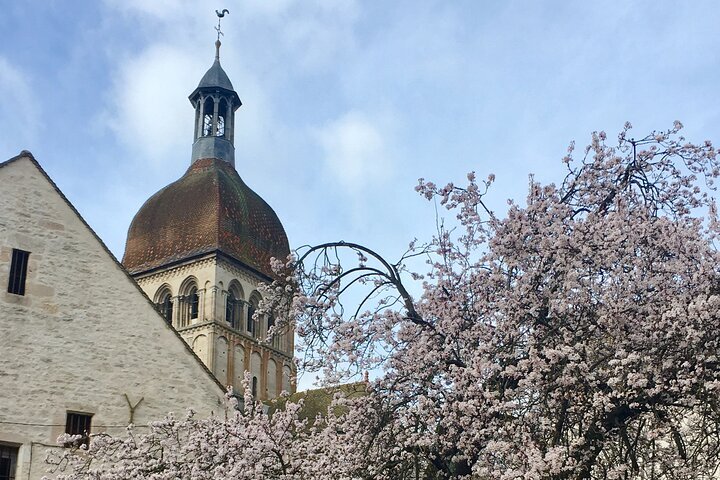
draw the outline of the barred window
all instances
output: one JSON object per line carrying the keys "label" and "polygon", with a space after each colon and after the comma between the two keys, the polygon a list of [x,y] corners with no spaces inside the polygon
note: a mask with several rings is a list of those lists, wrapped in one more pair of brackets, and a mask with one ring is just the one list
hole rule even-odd
{"label": "barred window", "polygon": [[89,443],[89,436],[91,429],[92,414],[73,412],[67,412],[65,433],[72,435],[82,435],[82,438],[78,441],[65,444],[66,447],[75,446],[79,446],[83,444],[88,445]]}
{"label": "barred window", "polygon": [[10,293],[20,295],[25,295],[25,287],[27,272],[28,260],[30,253],[19,249],[12,249],[12,257],[7,291]]}
{"label": "barred window", "polygon": [[2,444],[0,444],[0,480],[15,480],[16,476],[17,465],[18,447]]}

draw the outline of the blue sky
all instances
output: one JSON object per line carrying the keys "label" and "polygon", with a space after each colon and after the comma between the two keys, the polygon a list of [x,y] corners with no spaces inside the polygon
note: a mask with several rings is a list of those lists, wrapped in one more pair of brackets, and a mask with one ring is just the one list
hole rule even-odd
{"label": "blue sky", "polygon": [[605,130],[613,137],[627,120],[633,123],[637,137],[681,119],[688,139],[698,141],[720,138],[720,4],[716,1],[665,2],[651,1],[478,1],[228,0],[218,3],[183,0],[103,0],[63,2],[56,0],[3,0],[0,19],[0,158],[7,159],[28,148],[118,258],[122,257],[126,232],[134,213],[151,194],[182,175],[189,165],[193,112],[187,98],[213,60],[217,7],[231,10],[225,21],[221,60],[244,104],[237,113],[236,162],[241,177],[273,206],[284,224],[292,246],[341,239],[363,243],[393,259],[415,238],[426,239],[433,233],[436,210],[413,191],[419,176],[443,184],[451,180],[461,184],[468,170],[497,176],[489,201],[500,212],[508,197],[523,199],[530,173],[542,182],[561,181],[564,166],[560,162],[571,139],[584,146],[592,130]]}

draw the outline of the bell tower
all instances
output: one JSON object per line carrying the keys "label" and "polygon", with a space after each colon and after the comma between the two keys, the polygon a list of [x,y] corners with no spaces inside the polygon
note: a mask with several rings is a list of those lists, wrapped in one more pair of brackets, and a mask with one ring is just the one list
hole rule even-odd
{"label": "bell tower", "polygon": [[204,158],[215,158],[228,162],[235,167],[234,136],[234,113],[242,104],[227,75],[220,64],[220,49],[221,43],[219,39],[215,42],[216,50],[215,61],[203,77],[198,86],[188,98],[195,109],[195,124],[191,163]]}
{"label": "bell tower", "polygon": [[295,392],[294,333],[291,326],[278,328],[274,316],[257,312],[262,296],[260,285],[273,281],[277,277],[271,266],[271,259],[285,260],[290,253],[289,243],[282,224],[273,209],[243,181],[235,167],[235,113],[242,103],[220,63],[219,26],[215,60],[189,98],[194,110],[194,138],[190,165],[184,175],[149,198],[134,217],[128,232],[123,264],[163,315],[221,383],[242,390],[244,378],[248,373],[253,396],[260,399],[274,398],[284,391]]}

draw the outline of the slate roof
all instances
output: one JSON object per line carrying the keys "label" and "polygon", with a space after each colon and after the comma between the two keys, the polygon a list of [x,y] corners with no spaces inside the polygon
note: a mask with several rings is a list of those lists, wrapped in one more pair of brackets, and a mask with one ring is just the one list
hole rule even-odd
{"label": "slate roof", "polygon": [[196,161],[180,179],[164,188],[147,200],[133,219],[129,229],[123,263],[130,273],[137,274],[203,254],[220,251],[271,279],[275,276],[270,267],[270,257],[285,259],[290,252],[287,236],[281,223],[273,209],[258,195],[245,184],[232,165],[221,160],[210,158]]}
{"label": "slate roof", "polygon": [[215,60],[213,64],[202,78],[197,88],[218,87],[233,91],[234,89],[230,80],[223,68],[221,66],[219,60]]}
{"label": "slate roof", "polygon": [[228,76],[222,67],[218,58],[216,58],[213,64],[204,75],[195,90],[189,96],[190,101],[194,106],[201,91],[207,92],[224,91],[232,97],[235,108],[239,107],[242,103],[238,95],[235,91],[231,82]]}

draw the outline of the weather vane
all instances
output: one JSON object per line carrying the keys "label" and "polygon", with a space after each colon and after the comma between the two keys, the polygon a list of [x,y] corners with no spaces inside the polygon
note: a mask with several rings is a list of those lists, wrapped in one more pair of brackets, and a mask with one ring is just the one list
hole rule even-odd
{"label": "weather vane", "polygon": [[218,24],[215,28],[217,32],[217,39],[219,42],[221,34],[222,35],[224,35],[221,30],[221,20],[225,15],[230,13],[228,9],[224,9],[221,11],[217,10],[215,11],[218,18]]}

